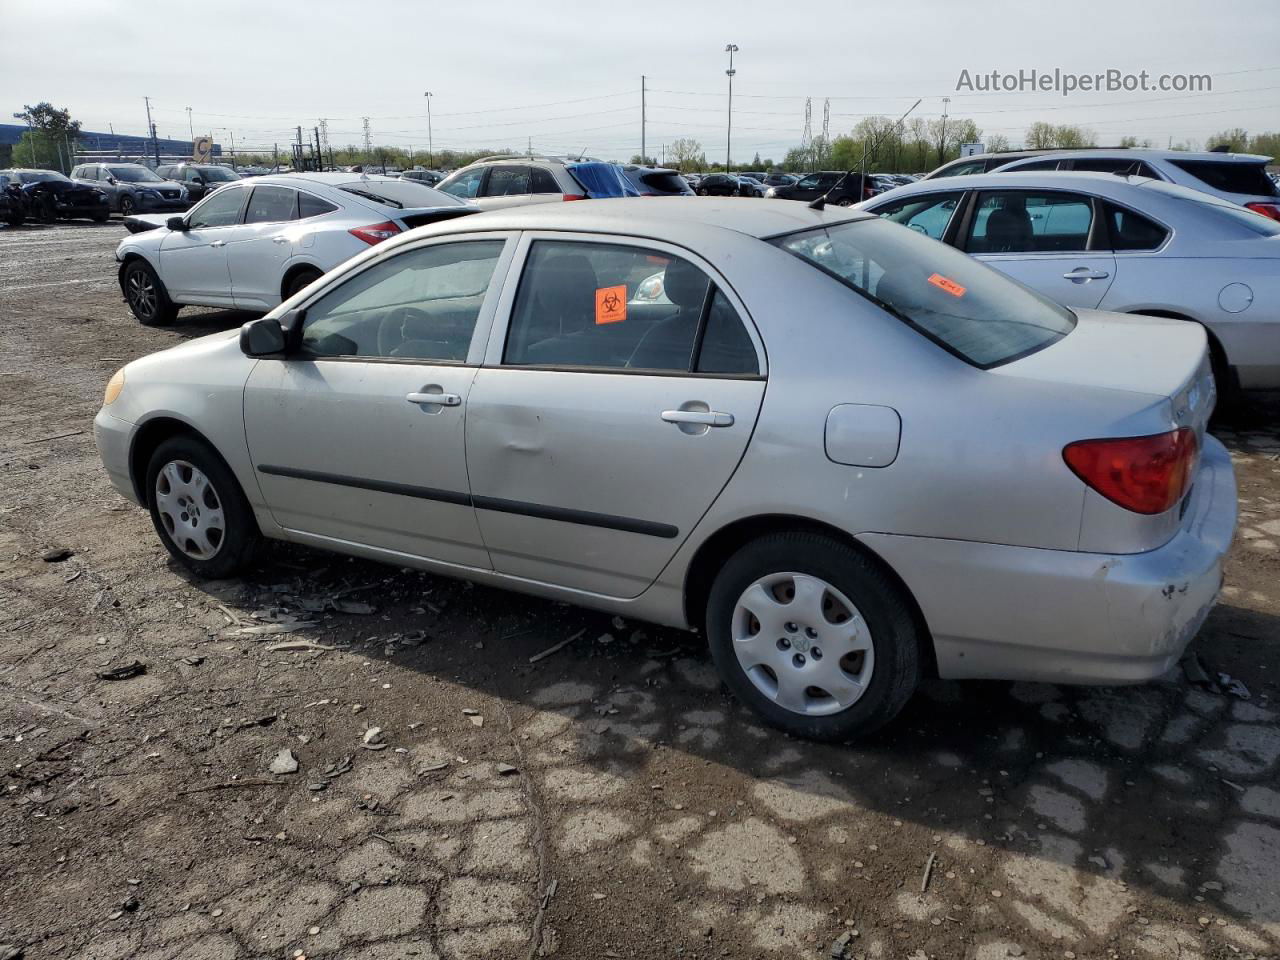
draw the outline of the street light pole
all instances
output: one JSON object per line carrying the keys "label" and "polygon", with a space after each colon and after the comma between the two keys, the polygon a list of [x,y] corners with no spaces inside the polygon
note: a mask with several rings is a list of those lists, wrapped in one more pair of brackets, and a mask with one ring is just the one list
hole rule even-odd
{"label": "street light pole", "polygon": [[729,55],[729,66],[726,72],[728,79],[728,116],[726,142],[726,154],[725,171],[729,171],[731,164],[731,141],[732,119],[732,94],[733,78],[736,72],[733,66],[733,58],[735,53],[739,51],[739,46],[731,43],[726,45],[725,50]]}
{"label": "street light pole", "polygon": [[194,145],[194,133],[192,117],[192,107],[188,106],[185,109],[188,114],[189,124],[189,131]]}
{"label": "street light pole", "polygon": [[429,141],[428,150],[428,167],[434,169],[433,156],[433,141],[431,111],[431,99],[433,95],[429,90],[423,94],[427,104],[428,130]]}

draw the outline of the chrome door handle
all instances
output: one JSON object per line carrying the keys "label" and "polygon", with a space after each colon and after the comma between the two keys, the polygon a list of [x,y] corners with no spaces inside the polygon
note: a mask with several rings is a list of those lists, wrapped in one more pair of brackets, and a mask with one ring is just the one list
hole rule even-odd
{"label": "chrome door handle", "polygon": [[210,248],[216,248],[225,246],[225,241],[221,240],[216,240],[210,243]]}
{"label": "chrome door handle", "polygon": [[450,407],[461,406],[462,399],[460,395],[449,393],[433,393],[411,392],[404,397],[406,401],[415,404],[431,404]]}
{"label": "chrome door handle", "polygon": [[287,237],[283,236],[276,236],[272,238],[272,242],[277,244],[281,244],[289,242]]}
{"label": "chrome door handle", "polygon": [[666,410],[661,413],[661,419],[669,423],[702,425],[712,427],[728,427],[734,425],[734,416],[730,413],[711,411],[675,410]]}
{"label": "chrome door handle", "polygon": [[1079,267],[1063,275],[1063,278],[1074,281],[1082,281],[1094,279],[1104,279],[1110,276],[1108,272],[1096,270],[1086,267]]}

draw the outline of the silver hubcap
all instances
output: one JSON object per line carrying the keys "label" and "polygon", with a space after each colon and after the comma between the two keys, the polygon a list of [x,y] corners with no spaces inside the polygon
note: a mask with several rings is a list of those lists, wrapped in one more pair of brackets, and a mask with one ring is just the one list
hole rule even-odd
{"label": "silver hubcap", "polygon": [[177,460],[166,464],[158,473],[155,488],[155,503],[162,522],[173,543],[186,555],[196,560],[207,560],[216,555],[225,537],[225,516],[219,497],[211,482],[201,471],[189,462]]}
{"label": "silver hubcap", "polygon": [[135,270],[129,274],[127,281],[128,293],[131,306],[138,312],[146,316],[153,316],[156,305],[156,290],[148,274],[142,270]]}
{"label": "silver hubcap", "polygon": [[808,574],[787,572],[768,575],[751,584],[738,599],[731,623],[733,647],[740,666],[757,689],[781,707],[801,715],[818,716],[837,713],[853,705],[864,693],[874,670],[874,650],[869,627],[853,603],[829,583]]}

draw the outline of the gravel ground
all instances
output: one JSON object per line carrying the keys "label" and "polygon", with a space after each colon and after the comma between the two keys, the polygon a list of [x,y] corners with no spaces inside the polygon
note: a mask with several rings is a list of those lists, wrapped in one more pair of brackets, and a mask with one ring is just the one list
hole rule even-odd
{"label": "gravel ground", "polygon": [[[849,748],[796,742],[760,725],[723,692],[698,638],[448,580],[288,546],[269,547],[247,579],[196,583],[168,561],[144,514],[114,494],[99,467],[90,428],[108,375],[129,359],[244,322],[239,313],[187,310],[170,330],[140,328],[120,299],[111,251],[122,234],[119,223],[0,229],[0,938],[33,958],[344,958],[776,958],[1275,957],[1280,936],[1280,406],[1256,404],[1219,428],[1239,470],[1242,517],[1223,600],[1194,644],[1206,664],[1245,683],[1250,700],[1194,689],[1181,674],[1142,688],[1079,689],[1027,684],[933,682],[877,740]],[[116,681],[98,675],[139,661],[146,672]],[[566,648],[531,665],[531,655],[576,635]],[[54,548],[73,551],[58,563],[41,559]]]}

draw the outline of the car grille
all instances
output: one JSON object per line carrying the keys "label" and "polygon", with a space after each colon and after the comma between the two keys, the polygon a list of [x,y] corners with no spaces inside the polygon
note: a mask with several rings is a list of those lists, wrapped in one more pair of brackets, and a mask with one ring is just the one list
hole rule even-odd
{"label": "car grille", "polygon": [[159,191],[162,197],[166,199],[178,199],[179,195],[179,190],[167,190],[163,189]]}

